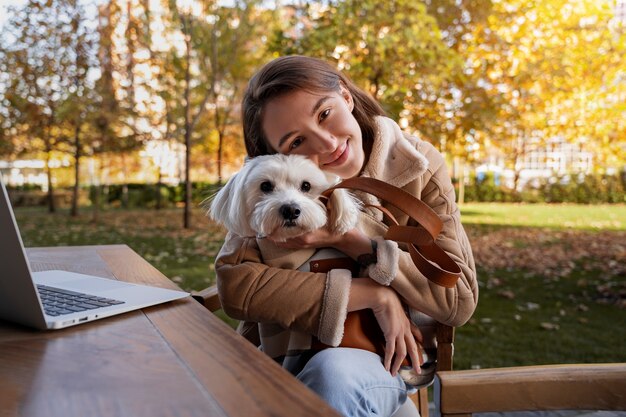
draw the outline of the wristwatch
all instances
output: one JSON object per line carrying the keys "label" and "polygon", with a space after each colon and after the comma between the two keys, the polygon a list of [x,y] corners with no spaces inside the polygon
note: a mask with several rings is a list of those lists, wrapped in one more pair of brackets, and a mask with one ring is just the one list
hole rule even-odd
{"label": "wristwatch", "polygon": [[367,268],[369,265],[378,263],[377,262],[377,247],[378,245],[376,241],[372,240],[370,240],[372,248],[372,253],[368,253],[362,254],[357,257],[357,261],[363,268]]}

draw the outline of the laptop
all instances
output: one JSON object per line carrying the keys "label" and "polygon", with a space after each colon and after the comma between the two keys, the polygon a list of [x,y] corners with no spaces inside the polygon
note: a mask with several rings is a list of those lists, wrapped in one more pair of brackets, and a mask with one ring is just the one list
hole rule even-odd
{"label": "laptop", "polygon": [[30,268],[5,185],[0,174],[0,255],[0,319],[40,329],[56,329],[68,327],[170,301],[186,297],[189,293],[129,283],[94,276],[58,270],[32,272]]}

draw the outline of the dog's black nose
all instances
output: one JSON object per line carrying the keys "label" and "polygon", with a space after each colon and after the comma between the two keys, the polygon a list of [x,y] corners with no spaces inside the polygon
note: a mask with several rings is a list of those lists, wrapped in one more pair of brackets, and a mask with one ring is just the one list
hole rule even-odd
{"label": "dog's black nose", "polygon": [[286,204],[281,206],[279,210],[281,214],[285,220],[294,220],[298,218],[301,212],[299,207],[297,205],[293,204]]}

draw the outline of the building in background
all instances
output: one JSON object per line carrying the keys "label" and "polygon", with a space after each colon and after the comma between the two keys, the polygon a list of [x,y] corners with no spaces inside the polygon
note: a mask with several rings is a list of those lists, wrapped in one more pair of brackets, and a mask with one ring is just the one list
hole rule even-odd
{"label": "building in background", "polygon": [[497,185],[503,185],[509,188],[516,188],[520,190],[527,185],[537,185],[542,181],[552,178],[592,174],[594,167],[593,153],[585,149],[582,143],[575,144],[566,141],[562,138],[557,137],[550,140],[545,144],[531,144],[526,152],[518,158],[514,168],[506,168],[504,155],[500,154],[495,149],[484,162],[475,168],[476,177],[480,179],[491,173],[494,177]]}
{"label": "building in background", "polygon": [[[41,188],[43,191],[47,191],[48,186],[47,177],[45,169],[45,160],[29,159],[27,160],[14,160],[12,161],[0,160],[0,174],[2,174],[3,179],[7,185],[15,187],[21,187],[27,185]],[[54,168],[69,167],[69,161],[58,161],[54,160],[50,162]]]}

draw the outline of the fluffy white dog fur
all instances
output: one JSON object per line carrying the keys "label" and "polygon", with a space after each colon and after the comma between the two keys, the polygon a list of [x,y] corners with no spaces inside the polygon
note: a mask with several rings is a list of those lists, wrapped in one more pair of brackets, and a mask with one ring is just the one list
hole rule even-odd
{"label": "fluffy white dog fur", "polygon": [[320,170],[317,165],[303,156],[275,154],[257,157],[247,160],[242,169],[232,177],[211,201],[209,212],[211,218],[225,225],[228,230],[241,236],[271,237],[274,241],[282,241],[325,226],[335,233],[342,234],[356,226],[361,203],[348,192],[342,189],[335,190],[331,195],[329,205],[329,215],[326,207],[320,198],[322,192],[336,184],[340,178]]}

